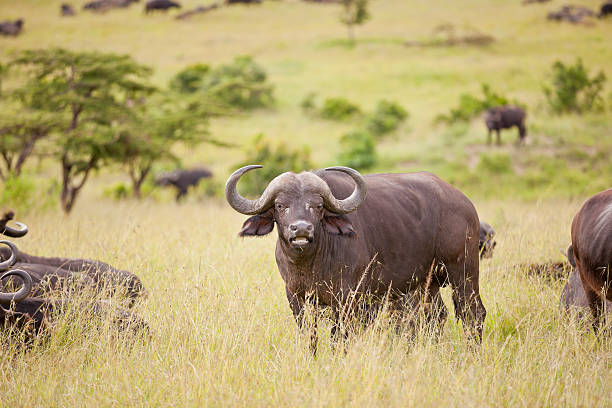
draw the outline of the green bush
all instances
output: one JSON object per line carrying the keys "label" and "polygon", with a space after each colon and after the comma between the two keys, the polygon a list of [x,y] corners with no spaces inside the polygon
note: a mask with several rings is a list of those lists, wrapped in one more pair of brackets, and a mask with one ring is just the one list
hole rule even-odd
{"label": "green bush", "polygon": [[589,78],[588,72],[579,57],[574,65],[566,65],[559,61],[554,62],[552,69],[552,86],[544,86],[544,91],[549,104],[552,110],[557,113],[572,112],[580,112],[603,109],[604,101],[601,95],[606,78],[605,74],[600,71],[594,78]]}
{"label": "green bush", "polygon": [[117,201],[128,198],[132,196],[132,187],[122,182],[119,182],[109,187],[105,188],[103,192],[103,196]]}
{"label": "green bush", "polygon": [[405,121],[409,116],[407,111],[400,105],[396,102],[381,100],[378,104],[376,110],[366,118],[366,128],[373,136],[382,136],[398,128],[401,122]]}
{"label": "green bush", "polygon": [[[481,99],[470,94],[461,94],[458,107],[452,108],[448,114],[441,114],[435,117],[435,122],[454,123],[462,121],[468,121],[478,115],[482,112],[492,107],[504,105],[507,105],[511,102],[504,96],[496,93],[491,90],[488,84],[482,84],[482,90],[483,96]],[[512,104],[522,105],[514,100]]]}
{"label": "green bush", "polygon": [[376,147],[374,139],[368,132],[358,130],[343,135],[340,141],[341,150],[338,156],[338,160],[341,164],[358,170],[362,170],[370,168],[376,164],[377,160]]}
{"label": "green bush", "polygon": [[359,106],[347,100],[346,98],[339,97],[337,98],[327,98],[324,102],[323,106],[320,112],[320,114],[323,118],[333,120],[345,120],[349,119],[355,115],[360,114],[361,110]]}
{"label": "green bush", "polygon": [[282,173],[290,171],[297,172],[312,169],[313,165],[310,159],[310,151],[305,147],[299,150],[295,150],[282,143],[274,144],[262,134],[258,134],[254,139],[249,149],[245,161],[233,167],[233,169],[251,164],[258,164],[263,165],[263,168],[249,172],[242,177],[239,188],[247,194],[252,195],[257,195],[261,194],[271,180],[275,177]]}
{"label": "green bush", "polygon": [[13,210],[21,214],[34,210],[41,211],[56,207],[57,203],[56,192],[59,188],[57,181],[49,183],[46,182],[42,184],[38,183],[32,178],[26,175],[22,175],[18,177],[11,177],[3,181],[0,185],[0,206]]}
{"label": "green bush", "polygon": [[263,68],[254,62],[251,56],[240,56],[235,58],[232,63],[220,66],[210,71],[203,79],[203,87],[204,91],[216,100],[223,104],[233,107],[243,109],[251,109],[270,106],[274,103],[273,88],[267,81],[267,75]]}
{"label": "green bush", "polygon": [[171,89],[180,93],[194,93],[201,88],[205,77],[210,71],[210,66],[203,64],[195,64],[186,67],[175,75],[170,82],[170,89]]}

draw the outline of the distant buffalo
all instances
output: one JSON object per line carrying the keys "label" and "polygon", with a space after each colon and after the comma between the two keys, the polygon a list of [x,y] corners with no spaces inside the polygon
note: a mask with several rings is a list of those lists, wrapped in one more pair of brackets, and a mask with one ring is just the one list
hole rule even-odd
{"label": "distant buffalo", "polygon": [[233,4],[259,4],[263,1],[261,0],[226,0],[226,4],[230,5]]}
{"label": "distant buffalo", "polygon": [[76,14],[73,8],[70,4],[64,3],[63,3],[60,10],[61,16],[73,16]]}
{"label": "distant buffalo", "polygon": [[597,331],[603,318],[602,314],[606,300],[612,302],[612,188],[595,195],[587,200],[573,219],[571,231],[573,255],[586,295],[588,302],[594,318],[594,327]]}
{"label": "distant buffalo", "polygon": [[[572,267],[572,270],[566,283],[562,291],[561,298],[561,303],[563,307],[567,312],[574,313],[581,318],[585,317],[589,312],[589,303],[576,264],[573,253],[573,248],[571,244],[567,250],[567,257]],[[607,314],[612,314],[612,302],[606,299],[606,308]]]}
{"label": "distant buffalo", "polygon": [[599,18],[603,18],[609,15],[612,15],[612,2],[609,1],[601,5],[600,12],[598,15]]}
{"label": "distant buffalo", "polygon": [[83,9],[93,11],[99,12],[103,12],[115,8],[125,8],[129,6],[133,3],[140,1],[138,0],[94,0],[87,3],[83,6]]}
{"label": "distant buffalo", "polygon": [[7,36],[16,36],[20,34],[23,28],[24,23],[24,19],[20,19],[13,21],[5,21],[0,23],[0,35]]}
{"label": "distant buffalo", "polygon": [[547,18],[548,20],[559,21],[564,21],[576,24],[580,23],[584,24],[585,23],[589,24],[590,23],[587,19],[595,15],[594,11],[587,8],[581,6],[571,5],[566,5],[561,7],[558,11],[552,11],[548,13]]}
{"label": "distant buffalo", "polygon": [[491,258],[493,254],[493,251],[497,243],[494,239],[496,234],[493,228],[487,223],[483,221],[480,221],[480,231],[479,246],[480,258]]}
{"label": "distant buffalo", "polygon": [[169,0],[150,0],[146,2],[145,9],[145,13],[149,13],[153,11],[166,11],[172,8],[181,8],[181,5],[179,3]]}
{"label": "distant buffalo", "polygon": [[515,106],[501,106],[488,109],[485,119],[485,122],[488,129],[488,134],[487,143],[491,144],[491,132],[494,131],[497,133],[497,144],[501,145],[500,132],[501,129],[508,129],[516,126],[519,131],[519,143],[523,142],[527,134],[525,124],[526,113],[522,108]]}
{"label": "distant buffalo", "polygon": [[178,201],[187,194],[189,187],[196,186],[198,185],[201,179],[212,177],[212,172],[203,168],[193,168],[195,169],[177,170],[159,174],[156,179],[156,184],[160,186],[174,186],[177,190],[176,200]]}

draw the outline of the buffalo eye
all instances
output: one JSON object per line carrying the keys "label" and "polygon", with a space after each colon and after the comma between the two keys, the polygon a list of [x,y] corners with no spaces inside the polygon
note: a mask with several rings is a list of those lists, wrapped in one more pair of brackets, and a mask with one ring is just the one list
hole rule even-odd
{"label": "buffalo eye", "polygon": [[284,209],[284,205],[280,203],[276,203],[276,208],[278,211],[282,211]]}

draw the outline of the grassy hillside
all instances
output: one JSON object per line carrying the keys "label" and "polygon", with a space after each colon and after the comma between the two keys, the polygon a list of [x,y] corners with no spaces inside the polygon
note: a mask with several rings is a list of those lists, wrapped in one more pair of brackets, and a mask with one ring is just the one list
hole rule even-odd
{"label": "grassy hillside", "polygon": [[[358,44],[352,48],[345,39],[345,28],[338,22],[339,6],[272,0],[261,6],[225,7],[183,22],[174,19],[175,12],[145,16],[141,4],[99,15],[81,11],[75,18],[59,18],[59,2],[23,1],[16,4],[1,2],[0,16],[26,18],[25,33],[17,38],[0,38],[0,58],[6,60],[15,49],[58,46],[74,49],[126,53],[155,68],[154,82],[164,86],[170,77],[186,65],[199,62],[214,64],[229,62],[235,55],[250,54],[265,67],[275,88],[276,107],[251,114],[213,120],[210,131],[214,137],[240,146],[229,150],[204,145],[195,152],[180,152],[185,162],[210,164],[223,181],[234,164],[241,161],[254,135],[263,132],[271,138],[296,146],[309,145],[315,165],[335,163],[340,135],[360,124],[331,122],[303,114],[299,106],[303,96],[315,91],[320,99],[341,95],[371,111],[379,99],[397,100],[411,112],[410,121],[378,146],[380,161],[375,170],[430,170],[476,195],[519,195],[534,198],[545,195],[581,195],[601,190],[610,184],[612,146],[611,83],[605,89],[609,111],[583,116],[550,116],[541,87],[555,59],[570,63],[580,56],[593,74],[601,70],[612,79],[612,49],[607,45],[612,23],[596,19],[593,26],[548,22],[545,13],[562,5],[558,2],[525,6],[518,1],[492,1],[446,2],[381,0],[372,2],[372,20],[357,30]],[[516,130],[505,131],[503,147],[486,147],[486,129],[481,119],[455,126],[433,125],[433,118],[455,106],[461,93],[479,94],[481,83],[488,83],[496,91],[528,105],[528,138],[526,147],[516,148]],[[431,38],[434,27],[447,23],[453,24],[458,33],[477,31],[493,36],[496,42],[486,47],[406,47],[405,42]],[[491,155],[495,162],[499,156],[511,165],[497,172],[486,167]],[[183,1],[184,9],[198,5],[199,1]],[[581,2],[595,9],[599,1]]]}
{"label": "grassy hillside", "polygon": [[[323,98],[341,95],[371,111],[380,99],[397,100],[411,112],[409,120],[379,145],[380,163],[372,171],[431,170],[466,191],[480,214],[498,231],[495,258],[481,262],[481,296],[488,311],[482,347],[476,349],[465,341],[460,323],[454,322],[449,289],[442,292],[451,314],[439,342],[420,331],[414,340],[395,332],[383,315],[373,326],[351,336],[345,351],[335,351],[329,341],[330,322],[324,320],[318,357],[309,354],[307,337],[296,328],[274,258],[275,233],[257,240],[235,237],[244,219],[221,201],[193,196],[179,206],[166,191],[151,199],[114,201],[103,196],[103,189],[127,177],[112,168],[97,173],[69,216],[62,216],[53,203],[42,209],[39,204],[58,194],[47,189],[60,170],[50,159],[31,160],[25,179],[39,188],[20,209],[10,200],[1,206],[18,210],[17,219],[28,224],[31,233],[14,242],[27,253],[100,259],[139,275],[151,294],[134,308],[152,327],[151,339],[125,339],[108,327],[82,317],[65,317],[56,324],[50,340],[21,352],[0,333],[0,406],[250,406],[381,407],[580,406],[609,407],[612,399],[612,338],[596,338],[587,323],[569,320],[559,309],[559,296],[565,281],[528,276],[524,264],[562,260],[559,250],[568,246],[572,218],[588,194],[612,186],[612,83],[604,88],[609,110],[597,114],[553,116],[547,110],[541,85],[555,60],[573,63],[579,55],[592,73],[602,70],[612,80],[612,21],[595,21],[593,26],[549,23],[544,15],[562,1],[524,6],[518,1],[469,0],[465,1],[373,0],[371,21],[357,29],[357,45],[348,45],[344,27],[338,22],[339,6],[291,1],[266,1],[262,6],[222,8],[182,23],[173,19],[175,12],[145,16],[141,4],[100,15],[80,12],[73,18],[59,17],[59,1],[0,1],[0,19],[25,17],[25,32],[17,38],[0,38],[0,61],[7,61],[15,50],[58,46],[74,49],[126,53],[155,69],[153,81],[162,87],[181,67],[198,62],[217,64],[231,61],[236,55],[250,54],[266,69],[275,88],[276,106],[246,114],[212,119],[210,132],[214,138],[237,144],[236,149],[203,145],[196,149],[178,148],[186,165],[201,163],[213,167],[219,185],[245,156],[253,136],[261,132],[290,146],[309,146],[313,162],[319,166],[335,163],[340,136],[360,123],[327,121],[302,112],[299,101],[311,91]],[[455,106],[461,93],[480,93],[481,82],[529,107],[527,146],[516,147],[516,129],[503,133],[504,146],[486,146],[486,129],[481,119],[453,126],[433,125],[433,118]],[[450,22],[461,32],[477,30],[496,39],[489,47],[407,47],[404,42],[430,39],[433,28]],[[200,4],[200,0],[183,0],[185,9]],[[579,2],[595,9],[600,1]]]}

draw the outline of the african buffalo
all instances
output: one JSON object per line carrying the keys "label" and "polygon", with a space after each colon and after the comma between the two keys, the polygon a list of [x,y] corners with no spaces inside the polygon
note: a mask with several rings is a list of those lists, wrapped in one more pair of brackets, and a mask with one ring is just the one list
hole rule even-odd
{"label": "african buffalo", "polygon": [[169,0],[148,0],[145,5],[145,12],[147,13],[158,10],[161,11],[166,11],[172,8],[181,8],[181,5],[179,3]]}
{"label": "african buffalo", "polygon": [[[146,291],[140,279],[129,271],[119,270],[103,262],[84,259],[64,258],[52,258],[35,256],[19,251],[13,243],[6,241],[0,241],[8,247],[0,247],[0,266],[9,261],[17,267],[28,272],[33,279],[35,296],[41,296],[48,290],[60,289],[66,285],[76,284],[100,290],[107,290],[112,293],[118,289],[124,291],[132,303],[139,297],[146,295]],[[13,218],[13,212],[7,212],[0,221],[0,233],[12,237],[20,237],[25,235],[28,230],[24,224],[16,223],[19,229],[7,226],[7,222]],[[8,279],[0,288],[5,288],[16,283]]]}
{"label": "african buffalo", "polygon": [[316,306],[331,307],[335,322],[333,332],[334,337],[339,329],[340,314],[352,313],[353,300],[367,297],[372,300],[372,312],[381,305],[383,297],[387,299],[394,310],[400,314],[418,304],[423,305],[424,316],[441,322],[446,308],[428,307],[439,298],[439,287],[451,285],[456,314],[464,323],[470,335],[480,340],[486,312],[479,294],[478,216],[471,202],[458,190],[430,173],[362,175],[352,168],[334,167],[314,172],[283,173],[270,182],[260,198],[247,200],[236,191],[237,182],[244,173],[263,166],[251,165],[236,170],[228,179],[225,189],[227,201],[237,212],[252,216],[244,222],[239,236],[261,236],[270,233],[278,224],[278,237],[276,247],[276,262],[285,284],[289,305],[299,325],[303,325],[302,321],[304,306],[308,299],[313,299]]}
{"label": "african buffalo", "polygon": [[604,308],[605,300],[612,301],[612,290],[610,286],[612,282],[611,268],[612,262],[612,188],[595,195],[587,200],[573,219],[571,231],[573,254],[575,261],[594,319],[594,327],[597,331],[602,319],[602,312]]}
{"label": "african buffalo", "polygon": [[115,8],[125,8],[129,7],[133,3],[140,1],[138,0],[94,0],[87,3],[83,6],[83,9],[98,12],[103,12]]}
{"label": "african buffalo", "polygon": [[261,4],[262,0],[226,0],[226,4],[230,5],[235,4]]}
{"label": "african buffalo", "polygon": [[62,5],[61,3],[61,8],[60,10],[61,16],[74,16],[75,14],[75,12],[73,8],[70,4],[64,3]]}
{"label": "african buffalo", "polygon": [[[577,268],[573,253],[573,248],[571,244],[567,250],[567,258],[572,267],[571,272],[561,294],[561,303],[566,312],[575,313],[582,318],[590,306]],[[606,310],[607,314],[612,314],[612,302],[606,299]]]}
{"label": "african buffalo", "polygon": [[610,1],[608,1],[601,5],[600,9],[600,13],[598,14],[598,18],[603,18],[609,15],[612,15],[612,2]]}
{"label": "african buffalo", "polygon": [[196,186],[198,185],[201,179],[212,177],[212,172],[203,168],[193,168],[195,169],[177,170],[159,174],[156,179],[155,183],[160,186],[166,186],[170,185],[174,186],[177,190],[176,200],[178,201],[187,194],[189,187]]}
{"label": "african buffalo", "polygon": [[102,301],[85,302],[85,304],[76,304],[68,299],[62,299],[54,300],[36,297],[28,297],[33,283],[31,278],[27,272],[17,269],[13,269],[0,276],[0,281],[8,277],[16,276],[20,281],[21,287],[18,292],[10,293],[0,292],[0,328],[14,327],[27,333],[30,337],[34,337],[41,333],[41,329],[47,328],[50,321],[57,316],[57,312],[60,312],[71,306],[86,307],[93,316],[111,316],[113,323],[121,330],[131,330],[135,332],[143,332],[148,334],[149,328],[148,324],[135,314],[122,308],[115,306],[108,302]]}
{"label": "african buffalo", "polygon": [[485,118],[485,122],[488,129],[488,134],[487,143],[491,144],[491,132],[496,130],[497,138],[497,144],[501,145],[500,132],[501,129],[508,129],[516,126],[519,131],[519,143],[523,142],[526,136],[525,118],[526,114],[522,108],[515,106],[501,106],[488,109]]}
{"label": "african buffalo", "polygon": [[23,28],[24,23],[24,19],[20,19],[13,21],[5,21],[0,23],[0,35],[7,36],[16,36],[20,34]]}
{"label": "african buffalo", "polygon": [[496,234],[493,228],[487,223],[483,221],[480,221],[480,227],[479,250],[481,259],[484,258],[491,258],[493,254],[493,251],[497,243],[494,239]]}

